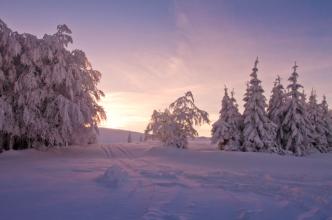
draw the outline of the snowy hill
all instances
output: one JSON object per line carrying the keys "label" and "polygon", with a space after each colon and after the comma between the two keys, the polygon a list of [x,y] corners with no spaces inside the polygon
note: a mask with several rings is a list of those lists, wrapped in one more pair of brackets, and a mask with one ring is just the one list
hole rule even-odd
{"label": "snowy hill", "polygon": [[[163,219],[168,220],[179,219],[191,219],[195,220],[210,219],[332,219],[332,165],[331,154],[316,154],[305,157],[280,156],[275,154],[232,152],[217,151],[215,146],[209,144],[209,140],[191,141],[188,150],[163,147],[157,142],[102,144],[55,149],[44,152],[34,150],[18,151],[10,151],[0,154],[0,207],[1,219],[125,219]],[[121,130],[118,134],[124,134]]]}
{"label": "snowy hill", "polygon": [[142,139],[144,138],[144,134],[142,133],[125,130],[118,129],[104,128],[99,128],[98,143],[108,144],[109,143],[126,143],[128,140],[128,136],[130,132],[131,134],[132,142],[139,142],[141,137]]}

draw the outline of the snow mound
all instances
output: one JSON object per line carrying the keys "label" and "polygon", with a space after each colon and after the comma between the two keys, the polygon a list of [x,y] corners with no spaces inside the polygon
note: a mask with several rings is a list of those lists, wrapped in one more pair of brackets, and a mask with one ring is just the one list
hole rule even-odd
{"label": "snow mound", "polygon": [[104,174],[97,179],[98,182],[101,183],[106,186],[112,188],[114,188],[122,186],[129,181],[129,177],[128,173],[124,169],[117,165],[112,165],[111,167],[106,170]]}

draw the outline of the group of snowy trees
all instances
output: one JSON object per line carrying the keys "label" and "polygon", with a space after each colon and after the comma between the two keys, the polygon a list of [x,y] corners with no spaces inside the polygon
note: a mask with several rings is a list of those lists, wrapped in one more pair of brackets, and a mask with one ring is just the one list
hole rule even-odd
{"label": "group of snowy trees", "polygon": [[[267,105],[262,86],[257,74],[258,70],[258,59],[256,59],[244,97],[244,113],[240,114],[237,103],[234,96],[234,91],[229,95],[226,87],[225,92],[222,102],[219,119],[212,126],[212,143],[217,143],[220,149],[236,151],[270,152],[282,154],[293,154],[301,157],[314,151],[327,152],[332,149],[332,120],[328,107],[325,95],[321,103],[317,103],[316,91],[312,91],[308,102],[306,102],[306,97],[303,90],[303,86],[298,83],[297,63],[293,67],[293,71],[288,79],[289,84],[285,90],[278,75],[275,81],[271,97]],[[147,137],[156,138],[160,140],[167,145],[171,145],[181,148],[186,148],[188,144],[188,137],[194,137],[198,135],[193,126],[205,123],[209,123],[208,113],[196,107],[193,96],[191,92],[187,92],[184,96],[179,98],[163,111],[154,111],[145,132]]]}
{"label": "group of snowy trees", "polygon": [[158,139],[166,145],[175,146],[178,148],[186,148],[188,144],[188,138],[197,136],[198,134],[194,127],[196,125],[200,125],[204,123],[209,123],[208,113],[200,109],[195,105],[193,95],[189,90],[185,95],[179,98],[169,105],[170,106],[163,111],[154,110],[149,123],[145,131],[146,137],[149,137]]}
{"label": "group of snowy trees", "polygon": [[288,79],[289,83],[285,91],[279,76],[275,81],[270,100],[267,106],[266,101],[261,83],[257,76],[258,68],[257,69],[258,59],[257,59],[251,74],[251,78],[247,85],[247,89],[244,98],[244,111],[242,115],[239,113],[233,91],[230,98],[226,87],[224,96],[222,100],[222,106],[219,119],[212,126],[212,142],[218,144],[219,148],[227,150],[250,151],[274,152],[282,154],[289,153],[302,156],[314,151],[325,152],[331,150],[332,144],[332,122],[325,95],[321,103],[317,103],[316,91],[312,91],[308,103],[304,93],[302,85],[298,83],[297,63],[293,67],[293,71]]}
{"label": "group of snowy trees", "polygon": [[5,23],[0,20],[0,150],[28,148],[42,145],[46,146],[65,145],[81,142],[90,142],[94,140],[98,122],[106,118],[104,110],[97,102],[104,93],[96,88],[102,74],[93,69],[84,52],[80,50],[68,51],[67,46],[72,43],[71,30],[65,25],[58,25],[56,34],[46,35],[41,39],[28,33],[20,34],[9,29]]}

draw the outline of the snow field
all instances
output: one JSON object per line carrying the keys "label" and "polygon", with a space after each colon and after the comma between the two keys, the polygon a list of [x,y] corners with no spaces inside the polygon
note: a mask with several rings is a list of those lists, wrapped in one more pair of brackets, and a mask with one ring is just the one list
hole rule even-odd
{"label": "snow field", "polygon": [[0,155],[0,170],[1,174],[0,189],[0,212],[3,219],[71,219],[266,219],[331,219],[332,197],[332,163],[330,159],[331,154],[316,154],[303,158],[260,153],[224,152],[216,151],[216,146],[209,145],[207,141],[195,141],[190,143],[188,151],[163,147],[157,142],[125,144],[102,144],[50,150],[46,152],[31,150],[15,152],[11,151]]}

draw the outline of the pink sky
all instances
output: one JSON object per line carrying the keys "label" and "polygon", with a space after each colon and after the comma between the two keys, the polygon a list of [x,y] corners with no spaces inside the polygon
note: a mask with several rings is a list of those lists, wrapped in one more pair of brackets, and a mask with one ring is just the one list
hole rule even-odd
{"label": "pink sky", "polygon": [[[65,23],[73,30],[74,43],[73,47],[85,50],[94,68],[104,73],[99,87],[107,93],[102,103],[107,112],[108,118],[102,125],[108,127],[144,131],[153,109],[164,109],[171,102],[189,90],[193,92],[198,107],[209,112],[212,122],[217,119],[224,86],[235,89],[236,96],[242,112],[242,100],[246,83],[257,55],[260,59],[258,76],[263,82],[266,97],[269,98],[273,81],[277,74],[281,76],[285,85],[295,59],[299,66],[300,81],[308,93],[314,86],[319,96],[326,94],[328,101],[332,104],[332,91],[330,87],[332,76],[332,33],[331,29],[332,19],[330,13],[331,3],[325,2],[316,5],[309,1],[272,1],[268,4],[261,1],[217,1],[213,0],[173,1],[164,0],[156,1],[95,1],[87,1],[81,4],[70,1],[65,4],[46,3],[35,0],[26,5],[16,1],[4,1],[0,10],[1,18],[14,30],[40,35],[55,32],[56,24]],[[210,125],[198,128],[200,135],[210,136]]]}

